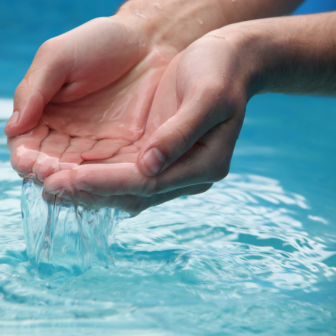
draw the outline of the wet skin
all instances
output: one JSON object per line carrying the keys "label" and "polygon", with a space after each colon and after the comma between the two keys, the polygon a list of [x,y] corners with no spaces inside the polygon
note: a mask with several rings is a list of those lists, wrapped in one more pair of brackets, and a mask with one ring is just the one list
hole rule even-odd
{"label": "wet skin", "polygon": [[[91,140],[92,136],[73,137],[69,141],[74,144],[64,151],[65,145],[55,147],[55,142],[70,138],[59,132],[50,131],[48,136],[41,144],[41,150],[31,171],[38,176],[37,172],[40,167],[52,167],[51,160],[55,162],[56,170],[44,177],[45,192],[56,194],[60,192],[63,198],[69,197],[78,202],[91,206],[112,206],[135,214],[150,206],[184,195],[196,194],[209,189],[214,181],[221,179],[228,173],[229,165],[235,142],[238,136],[243,118],[246,102],[238,103],[240,95],[236,94],[238,109],[236,105],[229,104],[226,98],[233,98],[231,93],[224,99],[218,97],[219,90],[223,91],[223,82],[220,76],[221,72],[216,73],[222,59],[222,47],[218,51],[217,39],[209,37],[188,48],[173,59],[164,74],[157,89],[144,126],[144,131],[131,134],[134,138],[127,138],[129,133],[122,132],[117,139]],[[177,162],[170,166],[171,162],[166,162],[170,167],[157,176],[149,176],[146,167],[138,161],[140,156],[155,144],[157,138],[171,147],[171,142],[175,141],[182,155]],[[189,148],[182,148],[179,143],[187,127],[190,131],[197,128],[198,132]],[[106,149],[99,144],[109,142],[110,144],[123,141],[122,148],[106,157]],[[230,52],[228,56],[228,65],[221,68],[230,75],[235,74],[230,70],[236,61],[232,61],[234,53]],[[79,151],[74,151],[77,142],[84,148],[79,159],[87,159],[78,164],[75,160],[79,158]],[[95,129],[97,135],[102,128],[99,123],[89,123],[89,129]],[[61,149],[62,156],[51,155],[50,150]],[[202,67],[198,66],[203,57],[210,61]],[[124,114],[118,119],[119,123],[127,120],[128,115]],[[226,87],[227,92],[234,92],[231,84]],[[35,130],[40,132],[46,125],[40,125]],[[211,63],[212,72],[205,71]],[[73,128],[82,132],[88,128]],[[220,158],[216,153],[224,153]],[[22,143],[27,143],[27,139],[23,139]],[[167,136],[171,141],[164,141]],[[88,150],[86,145],[94,148]],[[42,123],[46,119],[43,114]],[[41,157],[42,165],[38,164]],[[59,117],[62,113],[53,115]],[[30,137],[36,139],[36,134]],[[201,54],[198,49],[204,50]],[[47,119],[49,124],[52,119]]]}
{"label": "wet skin", "polygon": [[[5,128],[8,136],[8,146],[11,152],[11,164],[21,177],[33,173],[38,181],[43,182],[49,176],[59,171],[72,169],[79,165],[91,163],[133,162],[141,145],[149,135],[150,127],[145,131],[147,121],[154,94],[164,70],[177,52],[174,48],[165,48],[154,45],[138,34],[134,29],[110,18],[101,18],[92,21],[68,33],[49,41],[40,48],[30,69],[16,91],[16,108],[24,111],[20,113],[20,124],[11,123]],[[24,133],[15,137],[9,136],[16,133]],[[51,100],[45,107],[44,102],[49,100]],[[88,38],[90,33],[90,43],[86,43]],[[44,91],[37,90],[42,86]]]}
{"label": "wet skin", "polygon": [[[33,173],[39,183],[44,183],[46,191],[53,194],[71,194],[71,200],[93,206],[114,206],[136,214],[148,207],[179,196],[202,192],[208,189],[213,181],[226,175],[235,140],[241,124],[241,112],[237,121],[230,121],[233,128],[232,137],[225,146],[218,147],[228,151],[212,165],[211,151],[212,127],[216,125],[213,118],[208,121],[201,117],[202,112],[213,109],[208,99],[217,98],[210,94],[207,98],[199,92],[211,93],[211,87],[197,86],[198,93],[190,78],[195,78],[194,69],[200,82],[207,69],[203,59],[200,67],[187,52],[182,63],[177,56],[165,74],[157,91],[158,84],[171,59],[191,43],[211,30],[234,22],[287,13],[302,1],[284,1],[278,6],[272,1],[260,0],[248,5],[239,2],[191,0],[183,1],[159,0],[155,3],[144,0],[134,0],[125,3],[117,14],[111,18],[97,19],[43,44],[23,80],[15,92],[14,103],[15,112],[5,128],[13,166],[22,177]],[[185,130],[203,123],[189,140]],[[233,109],[229,108],[218,120],[225,121],[233,115]],[[183,68],[190,69],[177,78],[175,74]],[[162,134],[160,151],[154,146]],[[192,103],[195,95],[198,103]]]}
{"label": "wet skin", "polygon": [[[257,93],[267,92],[332,93],[335,87],[329,84],[334,62],[333,44],[321,43],[317,28],[326,21],[332,33],[334,13],[305,19],[315,26],[306,35],[315,44],[313,49],[307,44],[295,49],[302,36],[303,19],[288,18],[261,20],[229,26],[207,34],[180,53],[174,47],[155,44],[147,40],[132,27],[113,19],[97,19],[42,46],[26,76],[15,92],[15,105],[20,112],[19,123],[15,119],[18,115],[14,114],[6,127],[12,165],[22,177],[33,172],[39,181],[44,183],[46,195],[58,195],[92,207],[111,206],[136,214],[149,207],[180,196],[203,192],[227,175],[233,150],[241,128],[248,99]],[[317,84],[313,87],[311,75]],[[87,44],[88,33],[91,40]]]}
{"label": "wet skin", "polygon": [[[111,19],[101,18],[92,21],[70,32],[49,41],[40,48],[31,67],[16,91],[15,105],[20,111],[20,122],[16,123],[11,120],[6,127],[12,165],[21,177],[34,174],[38,183],[44,183],[47,191],[51,191],[48,185],[62,184],[56,192],[66,189],[72,193],[72,200],[91,206],[115,206],[133,213],[139,213],[143,208],[184,194],[204,191],[199,187],[179,191],[161,196],[154,196],[155,177],[151,179],[139,172],[136,163],[139,151],[147,140],[176,110],[176,100],[164,86],[161,90],[162,94],[153,102],[154,93],[165,70],[172,59],[177,53],[176,48],[158,46],[140,37],[129,27]],[[109,195],[95,188],[89,194],[82,191],[73,179],[75,168],[80,166],[93,169],[85,179],[87,185],[97,177],[109,182],[109,188],[114,191]],[[106,200],[105,197],[126,192],[140,197],[131,197]],[[86,43],[88,32],[96,45]],[[110,47],[112,38],[116,40],[112,50]],[[116,178],[120,187],[113,187]],[[18,136],[10,137],[16,133],[23,133]],[[104,41],[109,34],[108,44]],[[43,86],[43,92],[37,89]],[[51,101],[44,106],[44,101]]]}

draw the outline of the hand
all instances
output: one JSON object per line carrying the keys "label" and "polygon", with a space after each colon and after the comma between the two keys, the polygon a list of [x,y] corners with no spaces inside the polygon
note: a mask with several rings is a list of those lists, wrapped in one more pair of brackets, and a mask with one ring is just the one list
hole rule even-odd
{"label": "hand", "polygon": [[159,81],[166,67],[177,52],[174,48],[153,45],[137,25],[126,24],[114,18],[99,18],[63,35],[46,42],[39,50],[28,72],[16,91],[14,101],[16,110],[20,111],[19,120],[15,121],[15,113],[6,126],[6,134],[10,137],[8,143],[11,153],[11,163],[21,176],[34,173],[41,182],[48,176],[60,170],[71,169],[86,160],[99,160],[111,157],[122,148],[134,143],[142,137],[151,103]]}
{"label": "hand", "polygon": [[149,207],[183,195],[195,194],[208,190],[214,182],[224,178],[228,172],[232,153],[241,128],[249,93],[249,65],[242,55],[241,39],[243,35],[228,29],[227,38],[220,38],[213,32],[194,43],[173,59],[162,78],[155,95],[143,137],[134,144],[141,152],[128,155],[128,159],[118,160],[118,153],[112,158],[100,161],[101,164],[85,164],[68,171],[63,171],[52,175],[45,180],[45,192],[53,194],[61,193],[62,198],[68,197],[78,202],[92,206],[112,206],[136,214]]}
{"label": "hand", "polygon": [[[142,143],[135,163],[108,165],[84,165],[67,172],[55,174],[46,180],[45,190],[54,194],[65,188],[82,203],[109,205],[114,206],[135,214],[151,206],[179,196],[197,193],[207,190],[212,183],[225,177],[228,172],[232,153],[242,125],[247,102],[254,94],[269,92],[282,92],[286,93],[336,95],[335,48],[335,24],[335,12],[298,18],[291,17],[248,22],[230,26],[208,34],[194,43],[172,61],[161,80],[155,96],[145,131],[149,138]],[[326,34],[320,35],[321,27],[323,26]]]}
{"label": "hand", "polygon": [[[188,1],[182,14],[179,3],[167,1],[155,6],[150,2],[140,0],[126,3],[114,17],[97,19],[63,35],[52,39],[42,45],[26,75],[16,90],[14,100],[14,113],[7,125],[5,131],[9,138],[8,145],[11,152],[11,164],[22,177],[33,172],[41,183],[46,177],[58,171],[72,168],[88,160],[100,160],[111,157],[116,153],[121,154],[139,150],[133,144],[144,135],[145,123],[156,87],[163,72],[170,61],[181,49],[216,25],[220,25],[224,18],[218,9],[217,0],[213,0],[205,4],[201,1]],[[213,18],[202,25],[194,18],[195,9],[202,18]],[[173,25],[179,36],[166,32],[172,32],[172,16],[177,20]]]}
{"label": "hand", "polygon": [[[85,34],[72,35],[68,33],[48,43],[41,50],[40,63],[38,54],[23,83],[19,86],[15,98],[15,106],[21,105],[19,123],[15,122],[15,114],[9,124],[5,132],[10,136],[22,133],[24,128],[30,132],[9,141],[9,145],[12,150],[12,163],[22,176],[32,171],[36,173],[40,180],[50,176],[46,181],[46,191],[55,192],[55,187],[67,186],[74,191],[82,190],[80,194],[85,194],[84,188],[80,188],[80,182],[86,184],[86,188],[92,193],[88,194],[91,204],[101,192],[107,203],[106,195],[119,195],[117,199],[129,199],[123,194],[133,194],[132,198],[146,196],[133,204],[141,204],[135,209],[140,210],[154,204],[185,194],[192,194],[208,189],[212,181],[216,180],[213,173],[211,179],[204,179],[194,174],[188,174],[188,178],[184,179],[185,175],[180,175],[179,169],[169,169],[170,174],[159,175],[163,178],[146,178],[143,174],[152,175],[167,168],[175,159],[165,157],[157,150],[148,151],[147,159],[141,155],[149,148],[146,142],[154,130],[150,122],[146,126],[141,122],[146,119],[145,104],[140,106],[136,115],[126,114],[122,116],[117,112],[106,109],[110,106],[123,109],[128,104],[127,95],[122,94],[128,90],[132,94],[142,91],[149,92],[148,97],[155,92],[152,85],[153,81],[149,87],[143,86],[139,82],[135,86],[126,86],[135,80],[152,68],[161,70],[161,74],[178,48],[160,44],[143,43],[143,38],[136,37],[142,43],[135,43],[140,55],[135,62],[135,66],[128,68],[123,65],[129,61],[126,56],[130,56],[130,49],[126,50],[125,57],[120,63],[120,68],[114,71],[120,75],[113,77],[113,71],[104,78],[105,70],[98,72],[98,76],[93,76],[93,81],[87,81],[93,73],[93,68],[89,66],[85,76],[80,76],[75,80],[71,80],[74,68],[78,70],[77,75],[83,73],[84,66],[88,62],[80,62],[80,67],[76,66],[81,57],[69,57],[69,50],[73,52],[78,49],[91,49],[81,47],[91,44],[82,36],[93,33],[96,29],[88,29]],[[179,107],[186,106],[188,88],[186,87],[183,95],[179,90],[185,85],[180,83],[168,86],[169,80],[164,80],[160,91],[161,97],[165,96],[165,91],[176,91],[177,97],[175,114],[181,115]],[[153,125],[160,126],[167,118],[167,107],[165,106],[158,112],[154,107],[159,105],[160,97],[159,92],[148,120],[154,119]],[[153,62],[149,68],[140,64],[147,59],[142,55],[152,55],[153,49],[156,54],[163,55],[163,62]],[[196,151],[190,151],[194,147],[202,147],[202,142],[195,142],[192,147],[184,146],[191,149],[177,163],[181,169],[184,160],[190,161]],[[110,134],[113,130],[119,136],[118,129],[126,125],[128,129],[132,124],[131,132],[122,132],[125,136],[117,137]],[[120,21],[114,20],[126,28],[127,34],[114,34],[123,37],[136,35],[137,29],[129,29]],[[86,169],[93,169],[90,181],[80,176],[74,177],[81,170],[84,174]],[[67,40],[71,43],[60,43],[60,54],[67,57],[59,57],[54,55],[56,45],[55,41]],[[118,177],[120,186],[113,191],[100,192],[112,185]],[[102,59],[108,62],[98,64],[108,64],[110,53],[104,53],[104,49],[96,48],[98,54],[103,50]],[[215,127],[202,135],[202,139],[207,143],[207,137],[217,128]],[[163,160],[159,160],[159,164],[155,163],[155,157],[154,153],[160,158],[165,158],[164,168],[160,167]],[[102,173],[107,173],[107,169],[111,174],[119,172],[120,176],[115,175],[108,181],[109,173],[103,177]],[[33,120],[38,121],[41,116],[40,124],[31,131]],[[67,171],[80,164],[83,165],[84,170],[76,169],[72,172]],[[138,161],[138,165],[142,174],[137,170],[135,163],[139,150],[141,151]],[[102,119],[92,118],[92,111],[97,111],[94,116],[102,117],[107,115],[108,119]],[[118,94],[118,90],[113,91],[112,87],[120,84],[119,90],[126,89]],[[105,165],[109,163],[115,163],[128,162],[122,166],[118,165]],[[105,34],[97,34],[97,41],[106,36]],[[225,175],[225,170],[218,169],[220,176]],[[97,54],[88,52],[91,57],[97,59]],[[134,173],[132,178],[125,180],[130,172]],[[167,76],[175,72],[172,66]],[[241,120],[234,118],[238,123],[238,129],[241,125]],[[88,40],[96,40],[94,33]],[[83,115],[79,117],[78,111],[84,111]],[[104,181],[109,182],[99,190]],[[95,182],[95,172],[99,175]],[[63,169],[65,171],[50,175]],[[226,117],[230,116],[230,107]],[[198,172],[204,171],[204,163],[202,168]],[[79,32],[84,26],[74,31]],[[50,101],[43,111],[43,106]],[[234,127],[237,131],[237,124],[234,123]],[[48,74],[52,81],[48,82]],[[92,163],[85,167],[84,163]],[[215,120],[210,119],[209,125]],[[159,79],[160,75],[152,77]],[[75,66],[67,67],[70,63]],[[55,147],[56,141],[60,146]],[[71,115],[71,111],[78,112]],[[78,47],[71,48],[72,44]],[[194,82],[187,84],[193,86]],[[166,122],[169,126],[174,124]],[[200,78],[205,74],[200,73]],[[209,94],[212,89],[210,84]],[[62,175],[64,180],[59,180]],[[144,99],[147,103],[150,99]],[[135,126],[131,121],[135,120]],[[205,94],[208,98],[212,96]],[[163,125],[162,130],[166,129]],[[93,65],[97,66],[94,61]]]}

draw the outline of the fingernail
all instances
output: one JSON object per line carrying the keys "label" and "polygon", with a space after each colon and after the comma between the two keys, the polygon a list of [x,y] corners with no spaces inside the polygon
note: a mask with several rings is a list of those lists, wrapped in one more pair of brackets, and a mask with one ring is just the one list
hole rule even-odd
{"label": "fingernail", "polygon": [[20,112],[17,111],[13,112],[13,113],[8,122],[11,126],[13,126],[17,124],[19,119],[19,113]]}
{"label": "fingernail", "polygon": [[150,148],[143,156],[143,162],[146,167],[149,171],[150,173],[154,175],[158,173],[163,166],[165,162],[165,159],[161,152],[156,148]]}

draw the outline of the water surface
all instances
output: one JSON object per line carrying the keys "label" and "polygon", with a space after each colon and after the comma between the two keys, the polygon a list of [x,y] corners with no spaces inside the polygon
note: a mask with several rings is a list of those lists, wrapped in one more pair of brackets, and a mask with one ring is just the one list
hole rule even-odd
{"label": "water surface", "polygon": [[249,107],[246,121],[235,152],[230,175],[205,194],[181,198],[146,211],[137,217],[125,220],[118,224],[110,251],[115,260],[107,267],[96,265],[76,277],[65,270],[45,274],[28,261],[22,227],[20,207],[21,181],[11,169],[4,136],[0,137],[0,335],[103,335],[107,334],[124,335],[334,335],[336,331],[336,176],[335,147],[336,101],[332,99],[273,95],[254,98]]}

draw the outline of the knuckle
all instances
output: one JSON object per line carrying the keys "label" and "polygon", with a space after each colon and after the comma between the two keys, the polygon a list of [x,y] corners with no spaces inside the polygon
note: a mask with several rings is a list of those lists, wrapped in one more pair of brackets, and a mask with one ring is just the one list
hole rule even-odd
{"label": "knuckle", "polygon": [[46,40],[40,47],[38,50],[38,53],[53,52],[54,52],[55,40],[55,38],[51,38],[51,39]]}
{"label": "knuckle", "polygon": [[[41,45],[36,54],[35,59],[38,63],[41,62],[44,64],[46,64],[51,67],[65,66],[66,64],[64,63],[66,50],[64,49],[64,45],[62,41],[62,38],[58,37],[54,37],[46,41]],[[46,63],[46,59],[48,62]]]}
{"label": "knuckle", "polygon": [[52,40],[48,39],[50,40],[45,41],[39,48],[36,54],[37,57],[41,56],[42,58],[46,53],[50,53],[53,48],[53,44]]}

